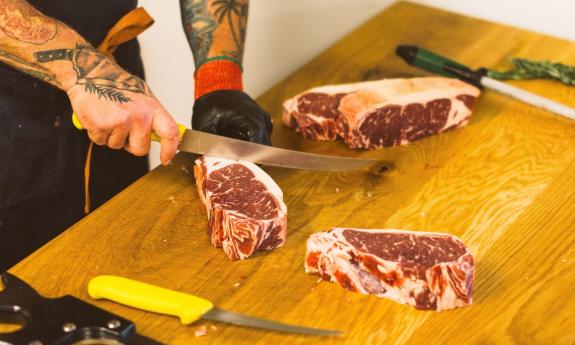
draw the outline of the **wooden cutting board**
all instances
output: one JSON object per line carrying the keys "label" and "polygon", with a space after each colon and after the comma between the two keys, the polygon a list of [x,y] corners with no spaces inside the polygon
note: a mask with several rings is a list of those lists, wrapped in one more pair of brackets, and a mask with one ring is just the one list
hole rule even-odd
{"label": "wooden cutting board", "polygon": [[[289,234],[286,246],[241,262],[229,262],[220,249],[211,248],[206,235],[206,214],[198,198],[192,174],[193,157],[182,153],[170,168],[158,168],[10,271],[34,285],[42,294],[53,297],[70,293],[87,300],[86,287],[88,280],[98,274],[115,274],[202,296],[227,309],[281,321],[346,331],[342,338],[297,337],[201,321],[190,327],[181,326],[177,319],[134,310],[108,302],[96,302],[100,306],[137,322],[140,333],[171,344],[548,344],[563,345],[575,344],[575,123],[487,91],[479,98],[470,126],[405,146],[373,151],[351,151],[340,142],[307,142],[279,123],[282,101],[307,88],[325,84],[426,75],[420,70],[409,67],[393,54],[396,44],[417,44],[475,67],[507,68],[510,55],[575,64],[575,44],[569,42],[409,3],[398,3],[381,13],[260,97],[259,102],[275,116],[274,145],[305,151],[384,159],[390,168],[379,176],[361,172],[339,173],[317,173],[272,168],[267,170],[284,191],[289,211]],[[478,265],[473,306],[443,313],[420,311],[386,300],[351,292],[303,272],[305,242],[310,234],[336,226],[368,228],[397,228],[448,232],[460,237],[473,251]],[[511,83],[575,107],[575,90],[553,81],[527,81]],[[216,325],[207,335],[196,339],[194,332],[200,325]]]}

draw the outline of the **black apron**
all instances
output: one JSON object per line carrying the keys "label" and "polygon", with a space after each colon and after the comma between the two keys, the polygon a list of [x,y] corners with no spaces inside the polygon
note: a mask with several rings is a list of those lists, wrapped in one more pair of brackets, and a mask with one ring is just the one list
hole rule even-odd
{"label": "black apron", "polygon": [[[71,122],[72,109],[66,93],[48,84],[0,63],[0,272],[4,271],[82,218],[84,202],[84,167],[89,141],[86,133],[75,129]],[[137,0],[28,0],[40,11],[67,24],[95,46],[103,40],[108,30],[123,16],[137,6]],[[114,150],[95,145],[92,157],[90,181],[90,195],[92,209],[98,207],[148,171],[148,157],[135,157],[123,150]],[[144,74],[137,40],[133,40],[120,46],[114,55],[118,64],[129,72],[142,78]]]}

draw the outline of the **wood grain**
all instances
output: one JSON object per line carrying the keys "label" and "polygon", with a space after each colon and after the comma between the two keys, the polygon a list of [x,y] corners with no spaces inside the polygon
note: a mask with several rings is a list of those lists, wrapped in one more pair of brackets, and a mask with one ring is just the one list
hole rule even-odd
{"label": "wood grain", "polygon": [[[475,67],[507,68],[509,56],[548,59],[575,65],[575,44],[565,41],[405,2],[390,7],[260,97],[259,101],[275,118],[273,141],[278,146],[312,152],[383,159],[390,169],[382,174],[363,172],[319,173],[273,168],[266,169],[283,189],[290,214],[287,246],[242,262],[229,262],[220,249],[212,248],[205,233],[207,218],[195,190],[192,172],[193,156],[181,153],[170,168],[158,168],[11,270],[49,297],[71,294],[89,300],[85,290],[88,279],[100,273],[121,275],[208,298],[222,308],[282,321],[346,331],[342,338],[316,338],[277,334],[219,324],[204,337],[193,337],[198,326],[214,323],[202,321],[190,327],[181,326],[177,319],[134,310],[102,300],[97,305],[135,321],[141,333],[171,344],[546,344],[575,345],[575,138],[575,123],[486,90],[477,103],[470,126],[400,147],[371,151],[352,151],[341,142],[318,143],[304,140],[278,122],[283,100],[313,86],[393,77],[426,75],[420,70],[407,66],[393,54],[396,44],[417,44]],[[459,236],[474,252],[477,262],[474,306],[442,313],[417,311],[384,299],[352,293],[302,272],[306,238],[312,233],[336,226],[375,228],[389,227],[448,232]],[[575,107],[575,89],[550,81],[518,81],[510,83]]]}

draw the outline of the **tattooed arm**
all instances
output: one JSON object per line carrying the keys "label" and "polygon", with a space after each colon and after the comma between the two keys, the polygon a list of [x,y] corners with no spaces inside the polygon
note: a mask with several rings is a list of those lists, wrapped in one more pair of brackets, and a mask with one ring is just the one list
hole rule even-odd
{"label": "tattooed arm", "polygon": [[183,26],[195,60],[196,67],[212,59],[229,59],[241,65],[245,41],[249,0],[180,0],[181,13]]}
{"label": "tattooed arm", "polygon": [[249,0],[180,0],[182,21],[194,58],[196,67],[195,78],[195,97],[192,120],[192,128],[211,133],[263,144],[271,144],[272,125],[269,114],[256,103],[250,96],[243,92],[241,66],[245,41]]}
{"label": "tattooed arm", "polygon": [[177,151],[178,137],[177,126],[169,114],[154,96],[144,81],[130,74],[117,65],[112,59],[94,49],[88,42],[66,25],[42,14],[25,0],[0,0],[0,61],[8,64],[23,72],[52,84],[67,92],[74,110],[91,138],[96,144],[105,145],[115,149],[124,148],[135,155],[145,155],[150,149],[150,131],[154,130],[162,139],[161,156],[162,163],[167,164]]}

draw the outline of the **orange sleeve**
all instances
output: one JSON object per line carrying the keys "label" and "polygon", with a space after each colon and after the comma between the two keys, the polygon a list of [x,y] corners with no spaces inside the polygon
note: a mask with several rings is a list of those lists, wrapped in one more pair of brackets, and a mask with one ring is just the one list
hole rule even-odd
{"label": "orange sleeve", "polygon": [[243,91],[242,70],[238,64],[226,59],[220,59],[207,62],[199,66],[195,73],[195,99],[197,99],[204,95],[217,90],[232,90]]}

